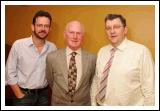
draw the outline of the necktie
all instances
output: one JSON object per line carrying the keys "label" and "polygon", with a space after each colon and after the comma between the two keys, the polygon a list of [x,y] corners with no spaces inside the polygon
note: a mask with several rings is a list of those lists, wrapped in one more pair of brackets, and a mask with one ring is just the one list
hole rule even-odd
{"label": "necktie", "polygon": [[113,60],[116,49],[117,48],[113,48],[110,50],[111,54],[110,58],[105,66],[104,70],[102,74],[102,77],[100,83],[100,87],[98,92],[96,96],[97,103],[101,105],[104,101],[105,99],[106,90],[108,77],[109,71]]}
{"label": "necktie", "polygon": [[71,97],[74,95],[76,86],[77,70],[76,66],[75,57],[77,53],[75,52],[73,52],[72,51],[70,60],[69,64],[69,68],[68,81],[68,85],[69,91],[68,92]]}

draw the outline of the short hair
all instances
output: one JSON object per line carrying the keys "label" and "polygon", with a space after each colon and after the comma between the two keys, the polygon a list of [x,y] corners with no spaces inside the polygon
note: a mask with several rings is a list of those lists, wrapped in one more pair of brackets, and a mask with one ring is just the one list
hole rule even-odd
{"label": "short hair", "polygon": [[112,20],[118,18],[119,18],[125,28],[126,24],[126,20],[122,15],[118,14],[108,14],[105,18],[105,24],[107,20]]}
{"label": "short hair", "polygon": [[33,19],[32,24],[35,24],[36,18],[39,17],[44,17],[42,16],[49,18],[50,22],[50,26],[51,25],[52,19],[51,15],[46,11],[40,10],[34,15]]}

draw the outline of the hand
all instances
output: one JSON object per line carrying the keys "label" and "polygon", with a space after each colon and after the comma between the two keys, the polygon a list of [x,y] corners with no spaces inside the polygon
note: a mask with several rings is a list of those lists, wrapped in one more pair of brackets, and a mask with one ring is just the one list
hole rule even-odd
{"label": "hand", "polygon": [[24,97],[26,95],[23,93],[19,93],[21,94],[15,96],[19,99],[20,99]]}

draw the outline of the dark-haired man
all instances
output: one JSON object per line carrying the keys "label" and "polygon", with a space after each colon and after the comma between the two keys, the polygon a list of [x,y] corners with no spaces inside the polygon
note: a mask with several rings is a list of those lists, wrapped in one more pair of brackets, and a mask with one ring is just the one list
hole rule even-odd
{"label": "dark-haired man", "polygon": [[50,14],[47,12],[41,10],[37,12],[33,18],[33,21],[31,25],[32,33],[33,34],[29,37],[25,38],[15,41],[10,51],[6,66],[6,83],[12,87],[10,88],[14,91],[15,96],[13,100],[13,105],[26,106],[30,106],[35,105],[44,106],[48,105],[48,87],[47,89],[48,84],[46,78],[45,72],[46,64],[46,57],[49,52],[56,50],[56,46],[52,43],[46,40],[47,35],[48,36],[51,26],[52,19]]}
{"label": "dark-haired man", "polygon": [[102,105],[113,106],[111,105],[120,106],[135,106],[154,105],[154,63],[149,50],[144,45],[136,43],[127,39],[126,35],[128,30],[126,25],[126,21],[124,17],[122,15],[116,14],[109,14],[105,19],[105,29],[108,36],[108,40],[112,43],[103,47],[99,50],[98,55],[96,66],[96,72],[92,85],[91,91],[92,105]]}

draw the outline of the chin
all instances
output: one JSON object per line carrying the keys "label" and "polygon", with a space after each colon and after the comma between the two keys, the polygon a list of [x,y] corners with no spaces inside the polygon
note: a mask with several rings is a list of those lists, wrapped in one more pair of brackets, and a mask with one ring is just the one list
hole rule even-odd
{"label": "chin", "polygon": [[112,40],[114,39],[110,40],[112,43],[116,43],[118,41],[116,40]]}
{"label": "chin", "polygon": [[40,39],[46,39],[47,36],[39,36]]}

